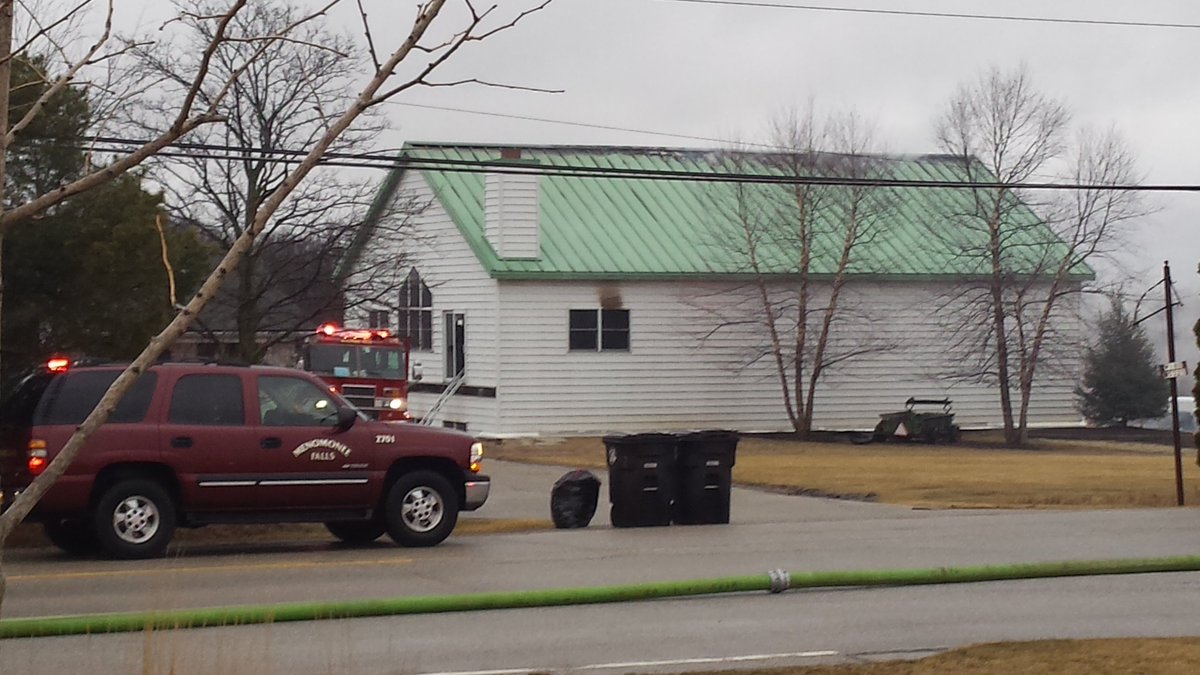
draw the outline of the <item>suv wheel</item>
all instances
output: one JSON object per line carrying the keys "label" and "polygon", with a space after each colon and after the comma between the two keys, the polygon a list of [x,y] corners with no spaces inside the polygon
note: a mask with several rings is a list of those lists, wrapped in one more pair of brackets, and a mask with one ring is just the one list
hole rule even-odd
{"label": "suv wheel", "polygon": [[386,528],[383,524],[375,521],[338,521],[324,523],[327,530],[342,542],[353,545],[361,545],[371,543],[384,534]]}
{"label": "suv wheel", "polygon": [[102,549],[113,557],[125,559],[156,557],[162,555],[171,539],[175,528],[175,510],[170,496],[159,484],[150,480],[134,479],[119,482],[108,489],[99,500],[93,518],[95,531]]}
{"label": "suv wheel", "polygon": [[423,547],[434,546],[447,538],[456,525],[458,514],[457,494],[447,479],[435,472],[422,470],[405,474],[399,477],[388,492],[384,506],[386,528],[389,535],[396,543],[408,547]]}
{"label": "suv wheel", "polygon": [[69,555],[82,555],[94,552],[98,547],[98,541],[94,530],[88,522],[79,520],[65,520],[57,519],[44,522],[43,527],[46,537],[58,548]]}

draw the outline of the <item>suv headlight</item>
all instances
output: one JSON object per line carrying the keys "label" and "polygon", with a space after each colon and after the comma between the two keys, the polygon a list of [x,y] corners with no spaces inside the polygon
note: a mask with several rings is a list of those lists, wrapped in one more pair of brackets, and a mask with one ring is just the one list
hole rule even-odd
{"label": "suv headlight", "polygon": [[470,448],[469,463],[471,471],[477,473],[481,468],[481,463],[484,453],[484,448],[482,442],[474,442]]}

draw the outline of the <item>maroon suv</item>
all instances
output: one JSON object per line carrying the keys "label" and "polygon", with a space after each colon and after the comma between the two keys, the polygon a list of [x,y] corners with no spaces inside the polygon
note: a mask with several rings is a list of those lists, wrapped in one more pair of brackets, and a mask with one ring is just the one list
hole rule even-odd
{"label": "maroon suv", "polygon": [[[213,523],[323,522],[334,536],[349,543],[367,543],[386,533],[403,546],[433,546],[446,539],[456,524],[459,510],[476,510],[488,499],[489,478],[479,474],[483,445],[465,433],[411,424],[388,424],[367,419],[311,374],[292,369],[169,362],[152,367],[134,385],[69,468],[29,515],[42,523],[50,540],[67,552],[83,553],[97,548],[120,559],[162,555],[177,526],[195,527]],[[59,363],[28,376],[0,406],[0,496],[6,505],[44,469],[123,369],[120,365],[74,366]]]}

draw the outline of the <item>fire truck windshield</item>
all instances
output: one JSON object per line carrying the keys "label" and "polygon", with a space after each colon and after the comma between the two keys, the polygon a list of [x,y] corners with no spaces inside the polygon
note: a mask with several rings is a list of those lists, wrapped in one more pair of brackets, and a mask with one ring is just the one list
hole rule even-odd
{"label": "fire truck windshield", "polygon": [[393,346],[333,344],[317,344],[308,346],[308,369],[315,374],[339,377],[360,377],[397,380],[405,379],[407,367],[403,348]]}

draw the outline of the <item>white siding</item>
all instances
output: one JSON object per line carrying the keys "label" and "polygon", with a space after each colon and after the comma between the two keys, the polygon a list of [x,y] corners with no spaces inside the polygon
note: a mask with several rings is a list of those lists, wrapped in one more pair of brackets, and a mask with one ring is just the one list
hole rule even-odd
{"label": "white siding", "polygon": [[[907,397],[953,399],[956,422],[965,427],[1002,427],[998,387],[950,378],[963,355],[956,351],[952,326],[955,320],[941,309],[949,284],[887,283],[850,284],[845,304],[863,313],[847,328],[871,333],[880,342],[895,345],[895,349],[868,354],[850,361],[834,373],[818,391],[817,422],[832,427],[828,420],[871,419],[868,414],[888,409],[901,410]],[[1030,425],[1070,424],[1079,422],[1073,390],[1081,372],[1080,352],[1073,348],[1067,356],[1059,352],[1053,364],[1049,354],[1040,368],[1030,410]],[[1078,323],[1070,318],[1075,314],[1065,312],[1057,323],[1071,342],[1078,334]],[[1014,385],[1012,393],[1015,412],[1020,396]]]}
{"label": "white siding", "polygon": [[[444,208],[433,197],[433,193],[424,178],[417,172],[407,172],[397,192],[399,199],[414,197],[421,201],[429,201],[431,205],[416,217],[413,226],[414,235],[405,254],[405,274],[409,267],[416,267],[422,279],[430,288],[433,304],[433,330],[432,351],[412,351],[411,360],[423,370],[422,382],[440,384],[446,382],[444,312],[464,313],[466,322],[466,385],[477,387],[496,387],[499,378],[496,344],[498,293],[496,282],[488,276]],[[466,422],[470,431],[490,429],[497,425],[497,401],[493,398],[460,394],[452,397],[434,418],[435,425],[445,421]],[[410,397],[410,410],[415,417],[422,417],[434,404],[440,395],[433,393],[413,393]]]}
{"label": "white siding", "polygon": [[[501,371],[499,376],[500,424],[489,432],[503,434],[538,433],[545,434],[725,427],[743,431],[789,429],[774,363],[768,358],[746,365],[763,341],[759,327],[735,324],[718,331],[713,309],[742,304],[728,285],[716,283],[664,282],[591,283],[503,282],[499,288],[503,311],[500,326]],[[827,374],[818,392],[815,427],[833,429],[872,428],[880,413],[901,410],[907,397],[953,398],[957,421],[965,426],[998,425],[998,394],[994,388],[976,384],[952,384],[938,377],[945,369],[947,333],[931,313],[944,287],[928,284],[860,284],[848,291],[847,302],[855,311],[842,328],[842,336],[869,337],[893,349],[866,354]],[[572,352],[567,350],[568,310],[600,307],[601,298],[630,310],[631,347],[629,352]],[[1034,400],[1032,424],[1077,421],[1071,392],[1076,376],[1054,378],[1049,375]]]}
{"label": "white siding", "polygon": [[485,175],[485,230],[487,239],[499,256],[503,258],[536,258],[540,256],[539,179],[537,175],[509,174],[490,174]]}

